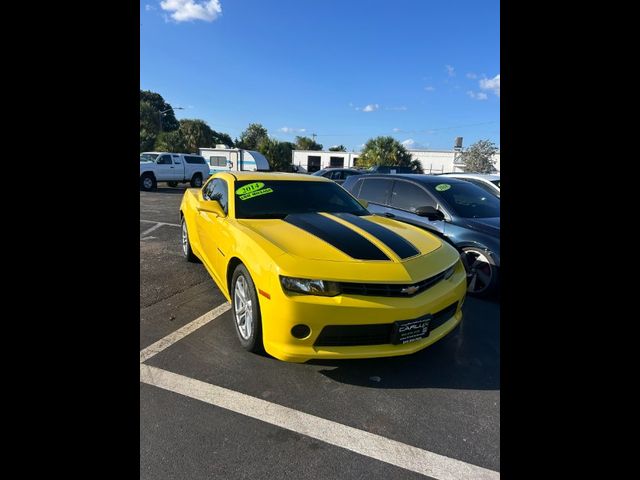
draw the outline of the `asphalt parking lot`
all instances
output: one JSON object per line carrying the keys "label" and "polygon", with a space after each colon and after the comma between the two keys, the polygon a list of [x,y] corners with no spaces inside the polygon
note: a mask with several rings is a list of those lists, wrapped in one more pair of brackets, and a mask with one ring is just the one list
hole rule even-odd
{"label": "asphalt parking lot", "polygon": [[414,355],[385,359],[311,362],[294,365],[244,351],[237,340],[228,305],[202,265],[186,263],[181,254],[178,210],[184,187],[170,188],[161,182],[157,191],[140,193],[140,336],[141,364],[140,405],[140,479],[276,478],[282,476],[301,479],[332,478],[402,479],[419,478],[498,478],[500,469],[500,310],[498,301],[466,298],[463,324],[445,339]]}

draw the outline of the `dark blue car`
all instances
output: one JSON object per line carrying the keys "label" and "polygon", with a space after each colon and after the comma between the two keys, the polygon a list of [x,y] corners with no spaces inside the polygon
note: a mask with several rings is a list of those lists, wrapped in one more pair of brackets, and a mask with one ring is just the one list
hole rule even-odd
{"label": "dark blue car", "polygon": [[342,186],[357,198],[368,201],[368,208],[372,213],[389,217],[427,229],[445,238],[459,250],[467,267],[469,278],[468,291],[478,296],[488,295],[497,288],[500,262],[500,200],[474,184],[454,178],[419,174],[368,174],[348,178]]}

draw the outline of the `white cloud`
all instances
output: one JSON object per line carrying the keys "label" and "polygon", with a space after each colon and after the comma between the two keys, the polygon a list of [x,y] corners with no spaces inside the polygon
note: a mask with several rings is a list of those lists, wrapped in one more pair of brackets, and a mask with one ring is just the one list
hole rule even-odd
{"label": "white cloud", "polygon": [[171,18],[177,22],[181,22],[199,20],[210,22],[216,19],[222,12],[221,5],[219,0],[207,0],[203,1],[191,0],[163,0],[160,4],[163,11],[171,12]]}
{"label": "white cloud", "polygon": [[490,79],[484,78],[480,80],[479,85],[482,90],[488,90],[492,92],[497,96],[500,97],[500,74],[497,74],[494,78]]}
{"label": "white cloud", "polygon": [[449,77],[454,77],[455,75],[455,68],[450,65],[445,65],[445,68]]}
{"label": "white cloud", "polygon": [[302,133],[306,132],[306,128],[294,128],[285,126],[285,127],[280,128],[279,131],[285,133],[285,134]]}
{"label": "white cloud", "polygon": [[364,112],[371,112],[375,111],[379,109],[379,104],[369,104],[364,107],[356,107],[356,110],[361,110]]}
{"label": "white cloud", "polygon": [[409,138],[401,142],[402,145],[409,149],[414,147],[416,143],[413,139]]}
{"label": "white cloud", "polygon": [[151,11],[156,9],[157,8],[149,4],[146,4],[145,7],[145,11]]}
{"label": "white cloud", "polygon": [[477,74],[476,74],[472,72],[466,74],[466,77],[470,79],[475,79],[477,78]]}
{"label": "white cloud", "polygon": [[424,89],[425,91],[429,91],[430,92],[435,91],[435,87],[434,87],[430,85],[429,86],[425,86]]}
{"label": "white cloud", "polygon": [[386,107],[385,110],[398,111],[404,111],[408,110],[406,106],[400,106],[398,107]]}
{"label": "white cloud", "polygon": [[392,131],[396,133],[401,131],[401,129],[399,128],[393,128]]}
{"label": "white cloud", "polygon": [[483,92],[479,92],[467,91],[466,93],[472,98],[478,100],[487,100],[488,97],[487,94]]}

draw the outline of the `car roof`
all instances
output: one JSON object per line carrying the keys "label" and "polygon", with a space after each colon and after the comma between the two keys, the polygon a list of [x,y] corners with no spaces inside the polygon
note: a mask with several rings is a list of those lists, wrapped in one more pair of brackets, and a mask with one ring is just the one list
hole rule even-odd
{"label": "car roof", "polygon": [[440,176],[452,177],[469,178],[473,178],[490,180],[499,180],[501,176],[494,174],[480,174],[474,173],[458,172],[448,173],[440,174]]}
{"label": "car roof", "polygon": [[277,180],[300,181],[309,181],[333,183],[332,181],[324,177],[293,173],[283,172],[255,172],[243,171],[237,172],[220,172],[212,176],[215,177],[222,177],[220,176],[234,177],[237,181],[256,180]]}
{"label": "car roof", "polygon": [[[400,178],[410,180],[417,181],[421,183],[426,183],[433,184],[442,183],[442,179],[441,176],[426,174],[386,174],[372,173],[365,176],[368,178],[378,178],[395,179]],[[454,177],[448,177],[447,181],[453,180],[453,183],[463,183],[466,181],[462,180],[454,179]]]}

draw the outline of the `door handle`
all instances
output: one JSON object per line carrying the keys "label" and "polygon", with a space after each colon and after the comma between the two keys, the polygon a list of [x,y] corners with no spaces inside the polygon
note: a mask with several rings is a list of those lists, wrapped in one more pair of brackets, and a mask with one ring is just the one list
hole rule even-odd
{"label": "door handle", "polygon": [[388,218],[395,218],[395,215],[389,212],[385,212],[383,215]]}

